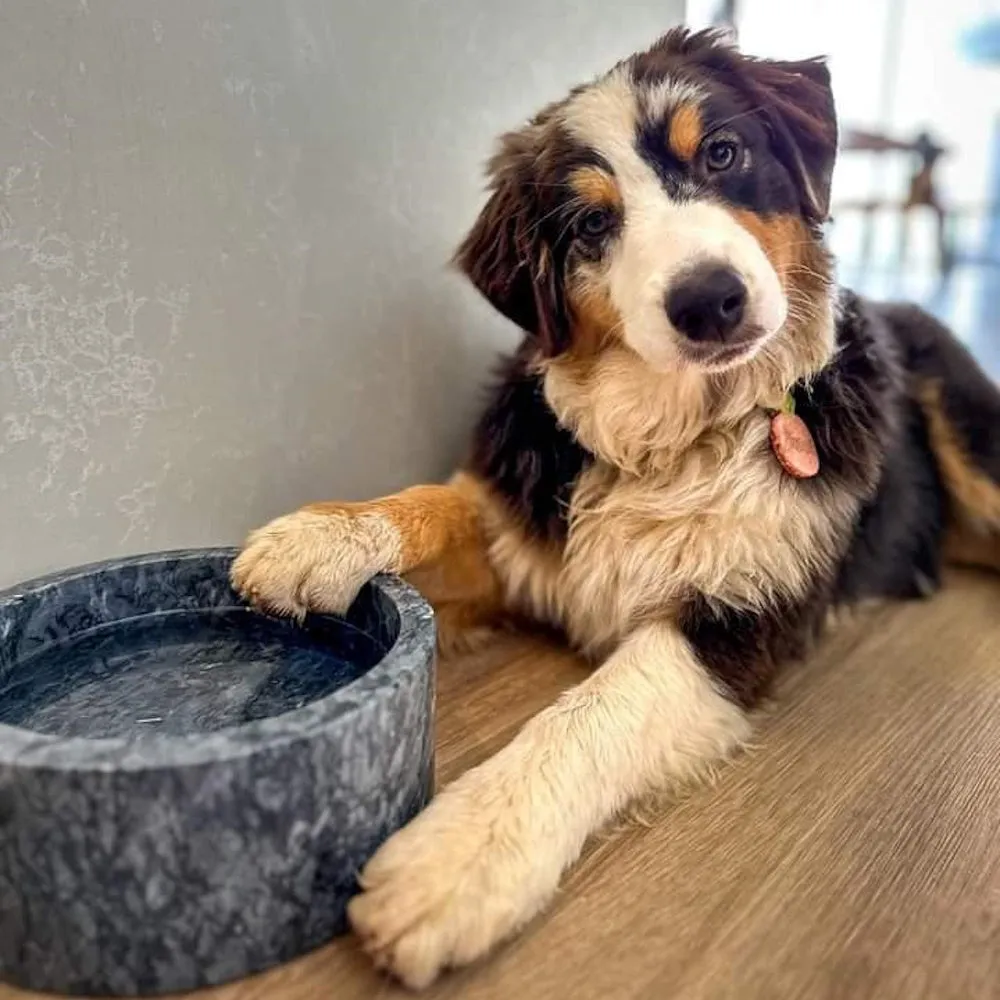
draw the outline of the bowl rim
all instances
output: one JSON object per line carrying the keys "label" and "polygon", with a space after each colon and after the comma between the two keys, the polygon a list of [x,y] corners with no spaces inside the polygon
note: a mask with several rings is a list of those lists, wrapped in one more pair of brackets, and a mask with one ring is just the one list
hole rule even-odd
{"label": "bowl rim", "polygon": [[[0,723],[0,768],[106,773],[159,770],[219,763],[240,759],[300,741],[307,741],[321,733],[327,737],[374,701],[389,700],[407,675],[424,670],[433,671],[436,634],[433,610],[416,589],[397,576],[383,572],[368,582],[390,600],[398,612],[400,627],[394,641],[380,661],[353,680],[320,699],[286,713],[212,731],[179,735],[153,734],[138,742],[124,737],[62,737]],[[206,547],[165,550],[94,562],[32,579],[0,591],[0,607],[21,599],[30,592],[100,572],[170,560],[223,558],[231,561],[240,551],[234,547]]]}

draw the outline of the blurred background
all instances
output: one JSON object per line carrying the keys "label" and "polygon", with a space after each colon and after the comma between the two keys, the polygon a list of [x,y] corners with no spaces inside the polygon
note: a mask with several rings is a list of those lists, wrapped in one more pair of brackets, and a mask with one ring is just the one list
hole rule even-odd
{"label": "blurred background", "polygon": [[844,132],[831,232],[844,280],[875,296],[917,298],[948,320],[998,375],[1000,332],[1000,47],[997,3],[968,0],[635,0],[612,6],[592,0],[281,0],[3,0],[0,9],[0,586],[71,564],[153,549],[238,542],[250,527],[311,499],[368,497],[446,475],[459,457],[491,358],[517,336],[447,265],[483,198],[482,166],[497,134],[680,22],[732,24],[748,52],[785,58],[829,53]]}

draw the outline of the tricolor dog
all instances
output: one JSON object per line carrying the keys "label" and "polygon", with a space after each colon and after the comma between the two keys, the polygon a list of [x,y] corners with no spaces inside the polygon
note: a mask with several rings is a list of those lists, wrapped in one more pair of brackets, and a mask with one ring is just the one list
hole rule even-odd
{"label": "tricolor dog", "polygon": [[406,574],[435,606],[442,644],[469,643],[524,617],[555,626],[595,665],[590,677],[528,723],[508,747],[443,790],[416,820],[388,841],[366,867],[349,916],[375,961],[415,988],[429,984],[443,969],[478,959],[544,909],[589,836],[641,796],[695,779],[738,750],[751,737],[751,712],[782,663],[805,653],[835,610],[869,599],[919,597],[934,590],[947,557],[1000,568],[1000,392],[947,330],[915,307],[875,305],[836,285],[823,237],[838,133],[828,71],[822,61],[784,62],[748,58],[713,34],[676,30],[505,135],[489,166],[489,198],[457,254],[457,264],[491,304],[524,332],[518,351],[504,362],[462,467],[446,485],[420,485],[368,503],[315,503],[253,532],[233,568],[233,583],[260,608],[283,615],[344,611],[366,579],[380,570]]}

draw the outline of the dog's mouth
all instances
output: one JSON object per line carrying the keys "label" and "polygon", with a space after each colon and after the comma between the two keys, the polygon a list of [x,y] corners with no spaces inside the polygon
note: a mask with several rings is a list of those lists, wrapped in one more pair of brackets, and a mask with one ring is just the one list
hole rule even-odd
{"label": "dog's mouth", "polygon": [[748,326],[724,342],[695,342],[685,339],[681,341],[681,353],[686,363],[714,372],[722,371],[743,364],[756,355],[773,334],[757,326]]}

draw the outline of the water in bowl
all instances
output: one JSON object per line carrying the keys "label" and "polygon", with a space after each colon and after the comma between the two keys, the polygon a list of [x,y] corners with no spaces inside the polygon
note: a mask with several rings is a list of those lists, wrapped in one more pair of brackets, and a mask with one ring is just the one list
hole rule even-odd
{"label": "water in bowl", "polygon": [[323,697],[358,677],[383,657],[385,651],[374,638],[342,619],[310,618],[304,625],[268,618],[240,607],[151,614],[115,622],[46,646],[21,662],[0,689],[0,722],[58,737],[123,737],[137,740],[155,734],[177,735],[209,732],[292,711]]}

